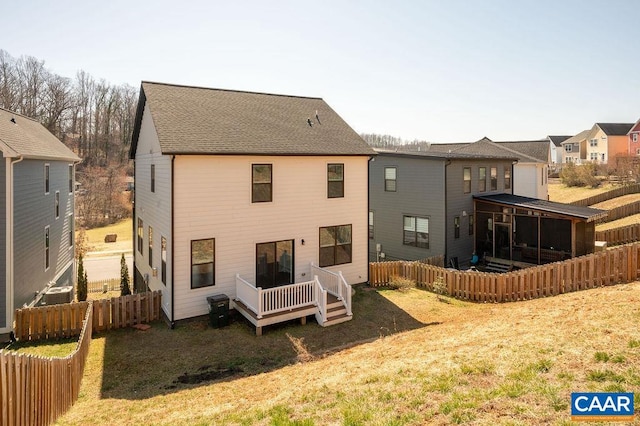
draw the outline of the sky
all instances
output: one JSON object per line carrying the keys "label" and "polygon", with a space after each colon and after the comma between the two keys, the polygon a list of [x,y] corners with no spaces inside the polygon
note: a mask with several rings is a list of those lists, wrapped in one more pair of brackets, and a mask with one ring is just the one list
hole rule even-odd
{"label": "sky", "polygon": [[600,122],[636,122],[640,116],[640,0],[454,0],[378,1],[374,0],[254,1],[74,0],[27,0],[4,5],[0,20],[0,47],[14,57],[31,56],[44,61],[46,69],[72,79],[80,69],[112,84],[139,87],[141,80],[197,86],[314,97],[322,97],[356,132],[386,134],[410,140],[437,142],[466,142],[488,137],[495,141],[540,139],[548,135],[573,135]]}

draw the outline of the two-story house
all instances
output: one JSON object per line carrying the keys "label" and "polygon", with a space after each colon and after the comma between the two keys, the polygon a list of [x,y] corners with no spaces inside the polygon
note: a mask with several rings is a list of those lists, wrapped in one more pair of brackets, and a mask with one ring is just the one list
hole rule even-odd
{"label": "two-story house", "polygon": [[590,131],[589,129],[582,131],[575,135],[561,142],[562,163],[572,163],[577,165],[581,164],[583,159],[580,151],[582,146],[586,146],[586,140],[587,136]]}
{"label": "two-story house", "polygon": [[[375,153],[357,133],[321,98],[278,95],[142,82],[130,157],[135,160],[135,287],[162,291],[162,309],[170,323],[208,313],[207,296],[222,294],[228,296],[236,309],[251,310],[259,330],[258,320],[266,317],[265,305],[279,297],[291,301],[295,293],[318,297],[326,290],[325,279],[342,277],[347,284],[367,282],[368,276],[367,239],[367,217],[368,161]],[[267,300],[266,292],[310,282],[312,287],[298,288]],[[321,289],[313,285],[315,275],[320,275]],[[271,312],[291,309],[286,307],[273,308]],[[315,300],[316,305],[322,308],[324,302]]]}
{"label": "two-story house", "polygon": [[4,109],[0,109],[0,149],[3,159],[0,163],[0,216],[4,225],[0,231],[0,333],[7,333],[12,329],[14,309],[40,304],[46,291],[52,287],[74,286],[74,176],[75,164],[81,160],[68,148],[37,121]]}
{"label": "two-story house", "polygon": [[629,153],[628,133],[634,123],[595,123],[586,136],[585,140],[581,142],[581,157],[583,161],[589,161],[601,164],[607,164],[614,160],[617,156],[627,156]]}
{"label": "two-story house", "polygon": [[513,193],[513,165],[517,159],[515,155],[484,155],[453,152],[411,152],[403,151],[393,152],[380,150],[377,157],[370,162],[369,257],[371,261],[382,260],[417,260],[435,256],[444,255],[448,264],[468,264],[474,250],[474,195]]}
{"label": "two-story house", "polygon": [[562,142],[570,138],[572,136],[568,136],[548,135],[547,138],[551,145],[551,157],[550,166],[552,170],[557,171],[561,166],[563,162],[563,157]]}

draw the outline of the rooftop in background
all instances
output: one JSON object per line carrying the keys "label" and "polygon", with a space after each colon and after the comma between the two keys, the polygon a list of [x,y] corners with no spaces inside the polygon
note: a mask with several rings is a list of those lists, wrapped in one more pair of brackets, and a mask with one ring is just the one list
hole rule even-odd
{"label": "rooftop in background", "polygon": [[634,125],[634,123],[596,123],[597,126],[601,128],[603,132],[609,136],[618,136],[627,135],[629,131]]}
{"label": "rooftop in background", "polygon": [[187,86],[149,82],[142,82],[130,157],[134,156],[145,106],[149,108],[163,154],[284,155],[375,155],[374,151],[324,100],[317,98],[269,94]]}
{"label": "rooftop in background", "polygon": [[581,142],[581,141],[586,139],[587,135],[590,131],[590,129],[587,129],[580,132],[574,136],[562,142],[562,145],[569,144],[573,144]]}
{"label": "rooftop in background", "polygon": [[401,151],[378,149],[374,149],[377,153],[386,155],[406,157],[426,158],[435,159],[503,159],[515,161],[517,157],[511,154],[493,155],[477,154],[473,153],[449,152],[443,152],[430,150],[426,151]]}
{"label": "rooftop in background", "polygon": [[551,136],[551,135],[546,137],[556,146],[561,146],[561,143],[566,140],[570,138],[572,136]]}
{"label": "rooftop in background", "polygon": [[32,159],[59,160],[75,162],[80,161],[80,158],[70,149],[59,140],[40,123],[28,117],[0,108],[0,148],[6,157],[22,157]]}
{"label": "rooftop in background", "polygon": [[473,196],[479,200],[512,206],[517,208],[528,209],[583,219],[590,222],[607,216],[608,212],[604,210],[596,209],[588,207],[577,206],[538,199],[509,194],[497,194],[493,195]]}

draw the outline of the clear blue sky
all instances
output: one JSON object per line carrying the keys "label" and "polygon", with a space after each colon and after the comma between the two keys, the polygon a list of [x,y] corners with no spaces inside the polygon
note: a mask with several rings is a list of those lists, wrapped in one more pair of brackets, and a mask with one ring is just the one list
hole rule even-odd
{"label": "clear blue sky", "polygon": [[636,0],[546,0],[286,1],[123,1],[27,0],[2,4],[0,47],[16,58],[26,54],[45,61],[46,67],[58,74],[73,78],[79,69],[114,84],[127,83],[137,87],[144,80],[209,87],[322,97],[358,132],[377,133],[437,142],[472,141],[487,136],[494,140],[519,140],[539,138],[551,134],[574,134],[599,122],[635,122],[640,116],[640,1]]}

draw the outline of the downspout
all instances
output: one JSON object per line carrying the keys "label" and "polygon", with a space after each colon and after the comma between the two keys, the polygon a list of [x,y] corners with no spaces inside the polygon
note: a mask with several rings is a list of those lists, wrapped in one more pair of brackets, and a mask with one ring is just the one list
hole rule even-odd
{"label": "downspout", "polygon": [[444,170],[444,188],[445,186],[444,195],[444,255],[444,266],[446,267],[448,260],[448,253],[447,249],[448,245],[448,213],[447,215],[448,209],[447,198],[448,188],[447,171],[447,167],[451,164],[451,160],[447,159],[445,162],[443,170]]}
{"label": "downspout", "polygon": [[[366,235],[367,241],[366,239],[367,255],[367,284],[371,283],[370,282],[369,254],[370,253],[369,248],[370,243],[369,238],[369,228],[370,224],[368,223],[369,219],[370,205],[370,164],[374,157],[370,156],[367,163],[367,230]],[[375,239],[374,242],[375,244]]]}
{"label": "downspout", "polygon": [[170,195],[171,201],[171,266],[171,309],[170,328],[173,329],[175,328],[174,299],[175,290],[174,269],[174,241],[175,237],[174,232],[174,188],[175,184],[174,167],[175,155],[171,155],[171,191]]}
{"label": "downspout", "polygon": [[8,178],[6,184],[6,198],[7,202],[6,211],[6,247],[8,260],[7,265],[6,281],[7,293],[7,301],[6,328],[13,328],[12,320],[14,305],[13,296],[14,298],[14,221],[14,193],[13,189],[14,173],[14,165],[24,160],[23,156],[18,156],[16,160],[10,161]]}

